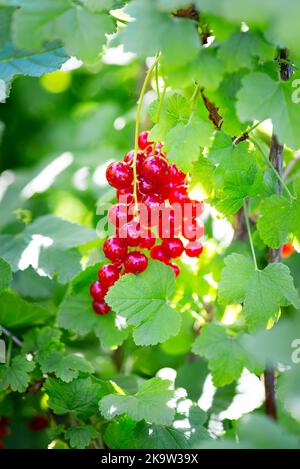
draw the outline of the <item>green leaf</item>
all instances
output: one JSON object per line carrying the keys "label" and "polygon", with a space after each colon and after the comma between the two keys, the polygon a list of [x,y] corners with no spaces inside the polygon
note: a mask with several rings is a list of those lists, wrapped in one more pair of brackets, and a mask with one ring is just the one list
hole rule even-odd
{"label": "green leaf", "polygon": [[265,188],[263,180],[263,172],[254,164],[246,171],[229,171],[225,173],[222,191],[218,196],[221,200],[217,202],[216,206],[217,210],[226,215],[230,215],[237,212],[243,205],[244,198],[256,196],[264,192]]}
{"label": "green leaf", "polygon": [[190,123],[184,124],[178,124],[168,132],[166,137],[165,148],[171,160],[177,164],[179,168],[185,171],[190,170],[192,161],[194,161],[198,159],[200,151],[200,147],[208,146],[212,135],[212,128],[210,124],[199,117],[195,116]]}
{"label": "green leaf", "polygon": [[240,254],[232,254],[225,258],[225,266],[222,273],[219,285],[218,296],[219,301],[224,305],[241,303],[244,301],[249,281],[254,272],[254,268],[253,263],[250,257],[246,257]]}
{"label": "green leaf", "polygon": [[249,258],[239,254],[232,254],[225,259],[225,266],[222,272],[219,287],[218,299],[223,304],[227,304],[244,303],[244,311],[245,317],[248,327],[251,331],[260,326],[263,327],[267,325],[268,320],[275,317],[279,310],[280,306],[286,306],[290,304],[297,308],[300,304],[298,294],[294,286],[288,267],[280,263],[268,265],[265,269],[256,271]]}
{"label": "green leaf", "polygon": [[92,439],[96,438],[98,434],[94,427],[90,425],[81,425],[83,426],[72,427],[65,431],[65,438],[69,441],[72,448],[82,449],[87,447],[90,443]]}
{"label": "green leaf", "polygon": [[300,202],[297,200],[292,201],[282,196],[277,195],[273,195],[265,199],[261,202],[260,209],[260,216],[258,220],[257,226],[259,234],[264,243],[272,248],[277,249],[283,244],[287,242],[289,238],[294,236],[300,241]]}
{"label": "green leaf", "polygon": [[13,292],[5,292],[0,295],[0,324],[8,328],[20,328],[43,323],[49,318],[49,311],[44,307],[37,304],[28,302]]}
{"label": "green leaf", "polygon": [[143,383],[139,391],[133,395],[121,395],[111,394],[103,397],[100,403],[100,411],[106,419],[112,419],[116,416],[126,414],[134,420],[140,420],[144,419],[149,422],[165,425],[171,425],[173,421],[175,412],[172,408],[167,405],[170,400],[173,396],[174,392],[169,389],[171,382],[167,380],[163,380],[159,378],[153,378]]}
{"label": "green leaf", "polygon": [[32,2],[22,1],[20,10],[19,8],[14,15],[13,28],[14,41],[18,47],[30,49],[39,48],[44,41],[58,40],[62,41],[69,55],[73,55],[87,63],[93,63],[98,59],[106,40],[105,33],[113,33],[114,27],[112,19],[107,15],[93,13],[88,9],[69,0],[44,0]]}
{"label": "green leaf", "polygon": [[173,428],[154,424],[150,424],[144,421],[137,422],[127,417],[121,417],[120,419],[112,421],[108,426],[104,435],[104,440],[107,446],[112,449],[178,449],[189,448],[188,442],[183,432]]}
{"label": "green leaf", "polygon": [[213,90],[217,89],[221,82],[223,78],[225,72],[223,63],[217,56],[217,49],[211,48],[203,48],[200,53],[196,59],[193,63],[193,69],[192,73],[195,80],[203,87],[208,90]]}
{"label": "green leaf", "polygon": [[87,373],[91,373],[94,371],[92,367],[89,362],[82,357],[70,354],[65,356],[63,353],[57,350],[49,350],[41,354],[38,359],[43,373],[53,373],[64,382],[68,383],[79,376],[79,372]]}
{"label": "green leaf", "polygon": [[80,252],[76,249],[70,249],[66,251],[62,251],[55,247],[51,249],[42,246],[40,250],[39,265],[42,266],[43,272],[51,278],[53,278],[57,273],[57,279],[59,283],[65,284],[72,280],[82,269],[81,264],[81,256]]}
{"label": "green leaf", "polygon": [[[284,407],[287,411],[295,420],[299,421],[300,416],[299,405],[299,384],[300,386],[299,372],[298,368],[299,364],[297,364],[292,368],[284,372],[280,377],[278,381],[278,398],[282,403]],[[295,334],[293,338],[295,340]]]}
{"label": "green leaf", "polygon": [[114,0],[83,0],[83,3],[90,11],[95,12],[102,12],[106,10],[110,10],[113,6],[114,4]]}
{"label": "green leaf", "polygon": [[6,261],[1,258],[0,259],[0,293],[1,293],[7,289],[9,285],[12,280],[12,274],[11,269],[9,265]]}
{"label": "green leaf", "polygon": [[275,449],[284,448],[295,449],[299,448],[299,441],[294,435],[290,435],[272,419],[262,414],[251,414],[243,417],[238,425],[238,435],[239,439],[243,445],[257,449]]}
{"label": "green leaf", "polygon": [[260,59],[264,61],[273,60],[276,53],[275,47],[268,43],[264,38],[260,32],[251,31],[244,32],[237,32],[230,36],[228,40],[221,44],[218,54],[218,57],[224,62],[226,71],[231,73],[243,68],[253,69],[256,61],[255,59]]}
{"label": "green leaf", "polygon": [[71,223],[58,217],[51,215],[46,215],[36,219],[33,223],[26,226],[24,230],[14,236],[8,235],[0,236],[0,255],[12,266],[12,270],[16,271],[20,268],[28,268],[23,266],[21,261],[27,247],[31,255],[27,252],[26,260],[30,266],[32,257],[37,259],[32,263],[36,271],[46,273],[51,276],[57,273],[59,282],[65,283],[74,277],[81,269],[79,262],[79,254],[71,249],[85,244],[98,238],[96,231],[77,224]]}
{"label": "green leaf", "polygon": [[266,74],[260,72],[256,72],[245,76],[242,81],[243,86],[238,93],[237,111],[241,121],[252,120],[264,120],[270,118],[273,124],[275,133],[282,144],[286,144],[292,148],[296,149],[300,147],[300,139],[299,134],[300,118],[299,107],[297,103],[293,98],[293,92],[295,91],[292,86],[292,81],[286,82],[275,81]]}
{"label": "green leaf", "polygon": [[175,68],[195,58],[199,49],[200,41],[195,27],[192,21],[185,18],[177,18],[159,10],[156,0],[150,2],[147,0],[132,0],[124,11],[135,20],[128,24],[121,33],[121,37],[125,50],[131,52],[135,53],[140,57],[154,56],[158,51],[162,52],[164,63],[171,67]]}
{"label": "green leaf", "polygon": [[195,341],[192,348],[194,353],[205,356],[208,360],[208,364],[211,371],[212,372],[213,382],[217,387],[221,387],[231,383],[239,378],[244,368],[246,367],[251,369],[252,365],[249,360],[238,340],[232,337],[227,334],[225,328],[220,325],[214,324],[207,324],[201,331],[200,335]]}
{"label": "green leaf", "polygon": [[221,166],[221,168],[230,170],[236,169],[236,170],[240,169],[247,170],[253,163],[250,158],[248,152],[249,154],[248,146],[247,142],[242,142],[236,145],[232,141],[231,137],[223,132],[219,130],[216,134],[212,145],[208,154],[208,157],[210,161],[217,164]]}
{"label": "green leaf", "polygon": [[[177,369],[177,373],[175,383],[175,387],[181,387],[185,388],[189,396],[193,401],[197,402],[201,395],[203,389],[204,383],[208,375],[208,368],[206,360],[198,360],[200,359],[187,363],[186,363]],[[193,379],[197,375],[197,380]]]}
{"label": "green leaf", "polygon": [[298,294],[294,286],[292,277],[288,267],[280,263],[276,264],[269,264],[262,272],[255,272],[250,279],[244,304],[244,312],[249,329],[252,330],[258,326],[264,326],[269,318],[272,318],[278,311],[280,306],[287,306],[291,304],[298,309],[300,305]]}
{"label": "green leaf", "polygon": [[153,139],[158,142],[161,141],[165,141],[166,136],[169,130],[176,125],[180,123],[187,123],[188,121],[191,110],[191,106],[189,101],[182,95],[178,93],[174,92],[172,93],[168,93],[165,98],[162,106],[160,116],[159,123],[157,122],[157,118],[158,100],[153,101],[150,106],[149,111],[150,116],[152,120],[156,125],[151,129],[149,137],[151,139]]}
{"label": "green leaf", "polygon": [[14,76],[23,75],[38,77],[45,73],[48,73],[57,70],[68,58],[63,49],[53,45],[48,46],[48,47],[38,51],[27,51],[15,49],[11,43],[7,43],[5,47],[0,52],[0,78],[8,83]]}
{"label": "green leaf", "polygon": [[9,40],[10,38],[10,29],[12,14],[14,10],[13,8],[1,8],[0,6],[0,48],[2,49]]}
{"label": "green leaf", "polygon": [[23,392],[25,391],[29,383],[30,379],[29,373],[33,371],[35,367],[34,361],[28,361],[24,355],[18,355],[11,360],[11,364],[9,366],[5,365],[0,365],[0,389],[5,390],[3,389],[11,388],[12,391]]}
{"label": "green leaf", "polygon": [[216,168],[214,164],[210,162],[208,158],[200,156],[198,160],[193,163],[191,173],[191,182],[193,186],[199,186],[205,193],[208,198],[211,195],[214,189],[214,172]]}
{"label": "green leaf", "polygon": [[92,308],[88,287],[86,289],[77,294],[72,294],[66,297],[65,301],[60,305],[57,322],[59,326],[73,331],[80,335],[85,335],[89,333],[94,332],[101,342],[102,346],[108,348],[112,348],[121,345],[128,333],[128,330],[117,320],[116,315],[112,312],[104,316],[99,316],[95,314]]}
{"label": "green leaf", "polygon": [[59,380],[52,378],[48,378],[45,383],[44,388],[49,397],[48,404],[51,409],[58,415],[62,415],[70,412],[74,412],[78,418],[85,420],[97,412],[98,404],[99,400],[103,397],[106,392],[105,387],[101,381],[90,377],[83,379],[76,379],[69,383],[65,383]]}
{"label": "green leaf", "polygon": [[180,314],[169,305],[170,298],[173,292],[174,286],[174,275],[171,268],[157,261],[150,261],[147,270],[137,276],[130,274],[121,277],[109,291],[105,299],[115,312],[126,319],[129,325],[134,326],[133,336],[134,340],[137,345],[152,345],[165,341],[170,337],[177,334],[180,328],[181,318]]}

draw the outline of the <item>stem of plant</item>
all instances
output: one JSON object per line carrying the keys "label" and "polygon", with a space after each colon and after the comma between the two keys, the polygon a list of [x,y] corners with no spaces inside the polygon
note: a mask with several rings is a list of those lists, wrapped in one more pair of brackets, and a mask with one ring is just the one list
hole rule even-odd
{"label": "stem of plant", "polygon": [[191,122],[193,118],[198,100],[198,99],[200,92],[201,89],[200,84],[197,84],[194,91],[192,96],[191,99],[192,104],[191,109],[191,113],[187,124],[188,126]]}
{"label": "stem of plant", "polygon": [[[164,86],[164,87],[160,96],[158,106],[156,119],[156,123],[159,123],[160,119],[161,112],[164,99],[166,92],[167,87],[165,83]],[[157,142],[154,142],[153,147],[152,155],[154,155],[155,154]]]}
{"label": "stem of plant", "polygon": [[266,162],[280,183],[287,193],[291,200],[294,200],[295,198],[288,188],[285,182],[281,176],[276,170],[270,161],[268,155],[266,155],[261,145],[252,137],[248,139],[253,143],[263,156]]}
{"label": "stem of plant", "polygon": [[10,365],[12,350],[13,342],[11,337],[9,337],[7,352],[6,357],[6,366],[8,367]]}
{"label": "stem of plant", "polygon": [[135,212],[138,213],[137,187],[137,171],[136,166],[138,150],[138,140],[139,132],[140,118],[143,99],[145,92],[151,76],[157,64],[159,59],[159,55],[158,55],[152,65],[149,69],[144,80],[140,94],[137,105],[135,132],[134,156],[133,161],[133,194],[135,206]]}
{"label": "stem of plant", "polygon": [[246,199],[244,199],[243,204],[244,211],[244,215],[246,223],[248,235],[253,261],[255,269],[256,271],[260,270],[258,268],[256,256],[253,242],[250,224],[249,219],[249,217],[247,203]]}

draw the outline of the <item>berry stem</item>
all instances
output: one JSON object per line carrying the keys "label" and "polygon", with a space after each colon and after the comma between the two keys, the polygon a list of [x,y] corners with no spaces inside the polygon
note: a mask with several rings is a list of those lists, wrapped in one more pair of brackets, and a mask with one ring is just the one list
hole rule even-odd
{"label": "berry stem", "polygon": [[265,152],[262,147],[257,141],[257,140],[252,137],[248,139],[257,147],[257,148],[263,156],[267,164],[273,172],[276,177],[280,183],[287,193],[291,200],[295,200],[295,196],[291,193],[282,177],[274,167],[270,161],[268,156]]}
{"label": "berry stem", "polygon": [[[162,107],[163,103],[167,88],[166,84],[165,82],[162,92],[159,97],[159,101],[157,111],[156,119],[156,123],[159,123],[161,114]],[[153,147],[152,155],[156,155],[155,154],[157,142],[154,142]],[[156,91],[159,92],[159,90]]]}
{"label": "berry stem", "polygon": [[249,219],[248,208],[246,199],[244,199],[243,204],[244,211],[244,215],[246,223],[248,235],[253,261],[256,272],[257,271],[259,270],[258,268],[256,256],[253,242],[250,224]]}
{"label": "berry stem", "polygon": [[143,99],[148,83],[153,72],[157,64],[159,59],[159,55],[157,55],[152,65],[149,69],[147,73],[144,81],[142,87],[139,98],[137,102],[136,122],[135,129],[135,142],[134,146],[133,169],[133,195],[135,207],[135,212],[138,213],[137,186],[137,170],[136,166],[138,150],[138,142],[139,130],[141,111]]}

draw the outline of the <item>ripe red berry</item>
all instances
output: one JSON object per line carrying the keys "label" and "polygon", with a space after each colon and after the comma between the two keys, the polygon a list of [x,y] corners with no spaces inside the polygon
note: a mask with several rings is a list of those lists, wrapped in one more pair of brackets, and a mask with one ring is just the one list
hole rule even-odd
{"label": "ripe red berry", "polygon": [[196,220],[191,223],[187,221],[186,220],[183,224],[183,228],[182,233],[183,236],[190,241],[195,241],[200,238],[204,234],[204,230],[203,225],[199,225]]}
{"label": "ripe red berry", "polygon": [[180,269],[178,265],[174,263],[170,263],[166,264],[169,265],[172,269],[175,275],[175,277],[178,277],[180,273]]}
{"label": "ripe red berry", "polygon": [[203,247],[201,243],[196,241],[191,241],[193,242],[189,242],[185,248],[185,250],[186,254],[190,257],[199,257],[203,251]]}
{"label": "ripe red berry", "polygon": [[112,186],[117,189],[122,189],[131,186],[133,179],[133,170],[131,166],[121,161],[119,162],[114,162],[109,165],[106,171],[106,176],[108,183]]}
{"label": "ripe red berry", "polygon": [[140,179],[138,185],[138,189],[139,193],[143,195],[152,194],[154,193],[156,188],[154,183],[152,182],[146,181],[145,179],[141,178]]}
{"label": "ripe red berry", "polygon": [[94,300],[98,301],[104,298],[107,293],[108,290],[107,287],[102,284],[98,281],[96,281],[92,283],[90,287],[90,294]]}
{"label": "ripe red berry", "polygon": [[6,448],[3,442],[1,440],[0,442],[0,449],[5,449]]}
{"label": "ripe red berry", "polygon": [[119,278],[120,274],[120,269],[114,265],[109,264],[101,266],[98,272],[98,277],[101,283],[104,287],[109,287],[113,285]]}
{"label": "ripe red berry", "polygon": [[138,251],[131,251],[127,256],[124,263],[125,267],[125,271],[126,273],[130,273],[137,274],[142,272],[146,269],[148,264],[148,260],[146,256],[142,253]]}
{"label": "ripe red berry", "polygon": [[131,204],[133,201],[133,186],[117,190],[117,194],[116,195],[119,202],[123,204]]}
{"label": "ripe red berry", "polygon": [[2,438],[7,434],[7,430],[8,418],[6,417],[0,417],[0,438]]}
{"label": "ripe red berry", "polygon": [[103,251],[106,257],[112,261],[117,263],[122,261],[125,259],[128,249],[126,242],[124,240],[114,237],[109,237],[105,242],[103,246]]}
{"label": "ripe red berry", "polygon": [[164,263],[168,263],[170,259],[170,258],[166,253],[163,248],[162,245],[157,245],[153,247],[152,248],[150,251],[150,255],[152,259],[157,260],[158,260]]}
{"label": "ripe red berry", "polygon": [[283,258],[288,258],[295,250],[292,244],[293,243],[287,243],[282,246],[282,250],[281,254]]}
{"label": "ripe red berry", "polygon": [[108,313],[111,309],[109,306],[104,300],[99,300],[101,301],[94,301],[92,306],[96,314],[101,315],[109,314]]}
{"label": "ripe red berry", "polygon": [[108,219],[111,223],[117,227],[121,227],[122,226],[126,223],[133,219],[133,215],[131,213],[130,209],[127,205],[120,203],[113,206],[109,209],[108,215]]}
{"label": "ripe red berry", "polygon": [[180,187],[176,187],[170,191],[169,198],[170,205],[171,204],[178,203],[182,204],[189,203],[190,201],[187,190],[188,189],[184,186],[178,186]]}
{"label": "ripe red berry", "polygon": [[145,132],[141,132],[138,137],[138,145],[141,150],[145,150],[148,146],[153,144],[155,142],[149,141],[148,142],[148,138],[149,132],[147,131],[143,131]]}
{"label": "ripe red berry", "polygon": [[143,229],[141,230],[141,234],[139,242],[139,247],[143,249],[151,249],[154,245],[156,241],[156,238],[154,234],[151,230]]}
{"label": "ripe red berry", "polygon": [[143,197],[142,201],[146,206],[149,210],[153,210],[154,211],[160,208],[161,204],[163,204],[164,201],[163,200],[159,195],[153,194],[149,194],[144,197]]}
{"label": "ripe red berry", "polygon": [[181,209],[177,214],[174,209],[169,207],[165,207],[160,214],[158,227],[158,231],[160,238],[165,239],[173,238],[179,234],[181,229],[182,222]]}
{"label": "ripe red berry", "polygon": [[162,244],[162,246],[165,252],[169,257],[174,258],[180,257],[184,250],[184,247],[182,241],[178,238],[172,238],[168,239],[165,239]]}
{"label": "ripe red berry", "polygon": [[139,245],[140,237],[140,231],[141,231],[139,222],[135,220],[132,220],[132,221],[122,226],[118,231],[118,237],[124,241],[130,246],[132,247],[136,247]]}
{"label": "ripe red berry", "polygon": [[33,432],[36,432],[41,431],[45,429],[49,426],[49,422],[47,418],[46,417],[41,415],[42,416],[36,416],[31,419],[28,423],[28,425],[29,429]]}
{"label": "ripe red berry", "polygon": [[168,178],[169,172],[169,166],[166,160],[160,156],[150,156],[142,163],[141,168],[141,174],[145,180],[156,183],[157,185],[164,181]]}
{"label": "ripe red berry", "polygon": [[[141,151],[137,153],[136,166],[137,171],[139,174],[141,166],[141,165],[146,158],[146,155]],[[134,157],[134,150],[132,150],[126,154],[123,161],[132,166],[133,165]]]}
{"label": "ripe red berry", "polygon": [[177,185],[181,185],[185,182],[186,178],[186,174],[180,170],[179,170],[175,164],[171,164],[169,168],[170,180],[171,181]]}

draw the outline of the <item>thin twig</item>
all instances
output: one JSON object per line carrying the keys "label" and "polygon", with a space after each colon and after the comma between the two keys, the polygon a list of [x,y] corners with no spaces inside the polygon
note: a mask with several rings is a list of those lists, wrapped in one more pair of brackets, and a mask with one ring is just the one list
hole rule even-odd
{"label": "thin twig", "polygon": [[20,347],[22,346],[22,342],[8,330],[2,326],[0,326],[0,329],[5,336],[12,339],[12,340],[16,345]]}

